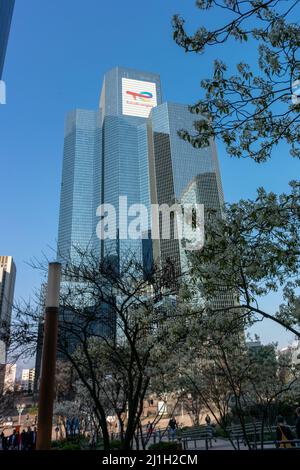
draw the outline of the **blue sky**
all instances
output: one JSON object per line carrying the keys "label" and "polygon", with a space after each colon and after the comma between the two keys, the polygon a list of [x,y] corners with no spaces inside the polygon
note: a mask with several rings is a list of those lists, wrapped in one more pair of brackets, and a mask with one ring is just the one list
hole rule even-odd
{"label": "blue sky", "polygon": [[[255,58],[255,50],[251,44],[242,48],[236,44],[217,49],[212,49],[203,55],[186,54],[172,41],[171,18],[173,13],[183,13],[192,28],[198,25],[205,15],[195,8],[193,0],[133,0],[108,2],[103,0],[16,0],[15,8],[4,73],[7,89],[7,104],[0,107],[0,154],[1,206],[0,253],[14,256],[17,266],[16,298],[28,298],[41,281],[40,274],[32,270],[27,264],[32,257],[40,258],[42,251],[54,256],[51,249],[56,247],[63,143],[64,121],[67,112],[77,107],[92,109],[97,107],[103,74],[116,65],[131,67],[160,73],[164,100],[186,103],[194,103],[201,94],[199,80],[210,76],[213,58],[218,57],[232,65],[241,60],[252,62]],[[230,159],[219,144],[219,154],[225,198],[228,202],[255,196],[256,187],[263,186],[278,193],[287,190],[289,180],[298,178],[300,163],[289,156],[287,149],[279,147],[268,164],[258,165],[250,161]],[[282,346],[291,338],[280,329],[267,323],[256,328],[263,340],[278,341]],[[264,300],[263,304],[273,312],[281,298],[277,294]],[[222,17],[208,15],[208,21],[217,23]]]}

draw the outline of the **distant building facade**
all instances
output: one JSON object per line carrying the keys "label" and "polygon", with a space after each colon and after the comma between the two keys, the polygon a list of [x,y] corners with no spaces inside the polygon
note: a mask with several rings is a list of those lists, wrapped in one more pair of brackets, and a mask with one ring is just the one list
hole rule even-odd
{"label": "distant building facade", "polygon": [[[284,365],[285,361],[289,366],[290,367],[299,367],[300,365],[300,340],[298,339],[294,341],[293,342],[293,343],[287,346],[280,349],[279,349],[278,354],[278,358],[282,360]],[[286,369],[282,366],[281,372],[281,376],[285,376],[287,382],[289,378],[291,378],[291,374],[289,373],[288,368]]]}
{"label": "distant building facade", "polygon": [[13,303],[14,291],[16,275],[16,269],[15,264],[11,256],[0,256],[0,364],[6,363],[7,357],[7,350],[10,337],[10,330],[12,309]]}
{"label": "distant building facade", "polygon": [[8,364],[0,364],[0,395],[5,393],[12,392],[15,390],[16,377],[16,364],[12,364],[6,363]]}
{"label": "distant building facade", "polygon": [[24,369],[22,370],[21,381],[21,386],[23,391],[28,392],[33,392],[34,388],[35,374],[35,368],[31,368],[29,369]]}

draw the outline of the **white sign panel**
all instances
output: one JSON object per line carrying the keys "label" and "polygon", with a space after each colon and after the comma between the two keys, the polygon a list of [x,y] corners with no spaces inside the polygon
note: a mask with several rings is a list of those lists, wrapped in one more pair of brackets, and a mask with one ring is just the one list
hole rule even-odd
{"label": "white sign panel", "polygon": [[152,82],[148,82],[137,80],[122,78],[122,111],[124,115],[128,115],[142,117],[148,117],[150,112],[153,107],[157,106],[156,84]]}

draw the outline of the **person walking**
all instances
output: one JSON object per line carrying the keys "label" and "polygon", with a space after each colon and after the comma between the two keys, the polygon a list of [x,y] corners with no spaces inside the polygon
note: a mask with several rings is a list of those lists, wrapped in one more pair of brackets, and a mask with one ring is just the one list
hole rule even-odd
{"label": "person walking", "polygon": [[34,428],[32,436],[32,449],[30,450],[35,450],[36,446],[37,436],[37,427],[34,427]]}
{"label": "person walking", "polygon": [[170,436],[172,441],[176,438],[176,431],[178,427],[176,420],[173,416],[169,421],[168,426],[170,432]]}
{"label": "person walking", "polygon": [[19,428],[16,433],[17,445],[17,450],[21,450],[21,434],[19,430]]}
{"label": "person walking", "polygon": [[33,446],[34,434],[31,428],[32,427],[28,427],[27,432],[27,450],[33,450]]}
{"label": "person walking", "polygon": [[7,444],[8,450],[12,450],[13,449],[13,445],[14,435],[15,431],[13,431],[13,433],[7,437]]}
{"label": "person walking", "polygon": [[1,440],[2,450],[8,450],[8,440],[3,431],[2,430],[1,436]]}
{"label": "person walking", "polygon": [[277,421],[276,435],[277,441],[277,447],[284,448],[288,448],[295,447],[295,443],[294,442],[290,442],[288,441],[293,441],[294,437],[292,432],[290,428],[285,422],[284,418],[282,416],[278,416]]}
{"label": "person walking", "polygon": [[19,437],[15,429],[14,429],[12,434],[10,435],[9,440],[9,448],[12,450],[18,450],[19,441]]}
{"label": "person walking", "polygon": [[27,450],[28,446],[27,438],[27,434],[24,428],[21,434],[21,450]]}
{"label": "person walking", "polygon": [[209,415],[207,414],[205,418],[205,421],[207,425],[210,425],[211,423],[211,419]]}
{"label": "person walking", "polygon": [[[214,437],[214,428],[211,422],[211,419],[209,415],[207,414],[205,418],[206,426],[206,431],[207,447],[210,446],[208,447],[212,448],[212,440]],[[215,441],[216,443],[216,438]]]}

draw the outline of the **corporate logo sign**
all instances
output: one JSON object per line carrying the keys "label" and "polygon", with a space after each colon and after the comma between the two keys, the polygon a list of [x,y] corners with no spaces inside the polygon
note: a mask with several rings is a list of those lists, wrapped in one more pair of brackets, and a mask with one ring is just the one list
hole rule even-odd
{"label": "corporate logo sign", "polygon": [[156,84],[152,82],[148,82],[137,80],[122,78],[122,110],[124,115],[136,116],[141,117],[148,117],[150,112],[153,107],[157,106]]}

